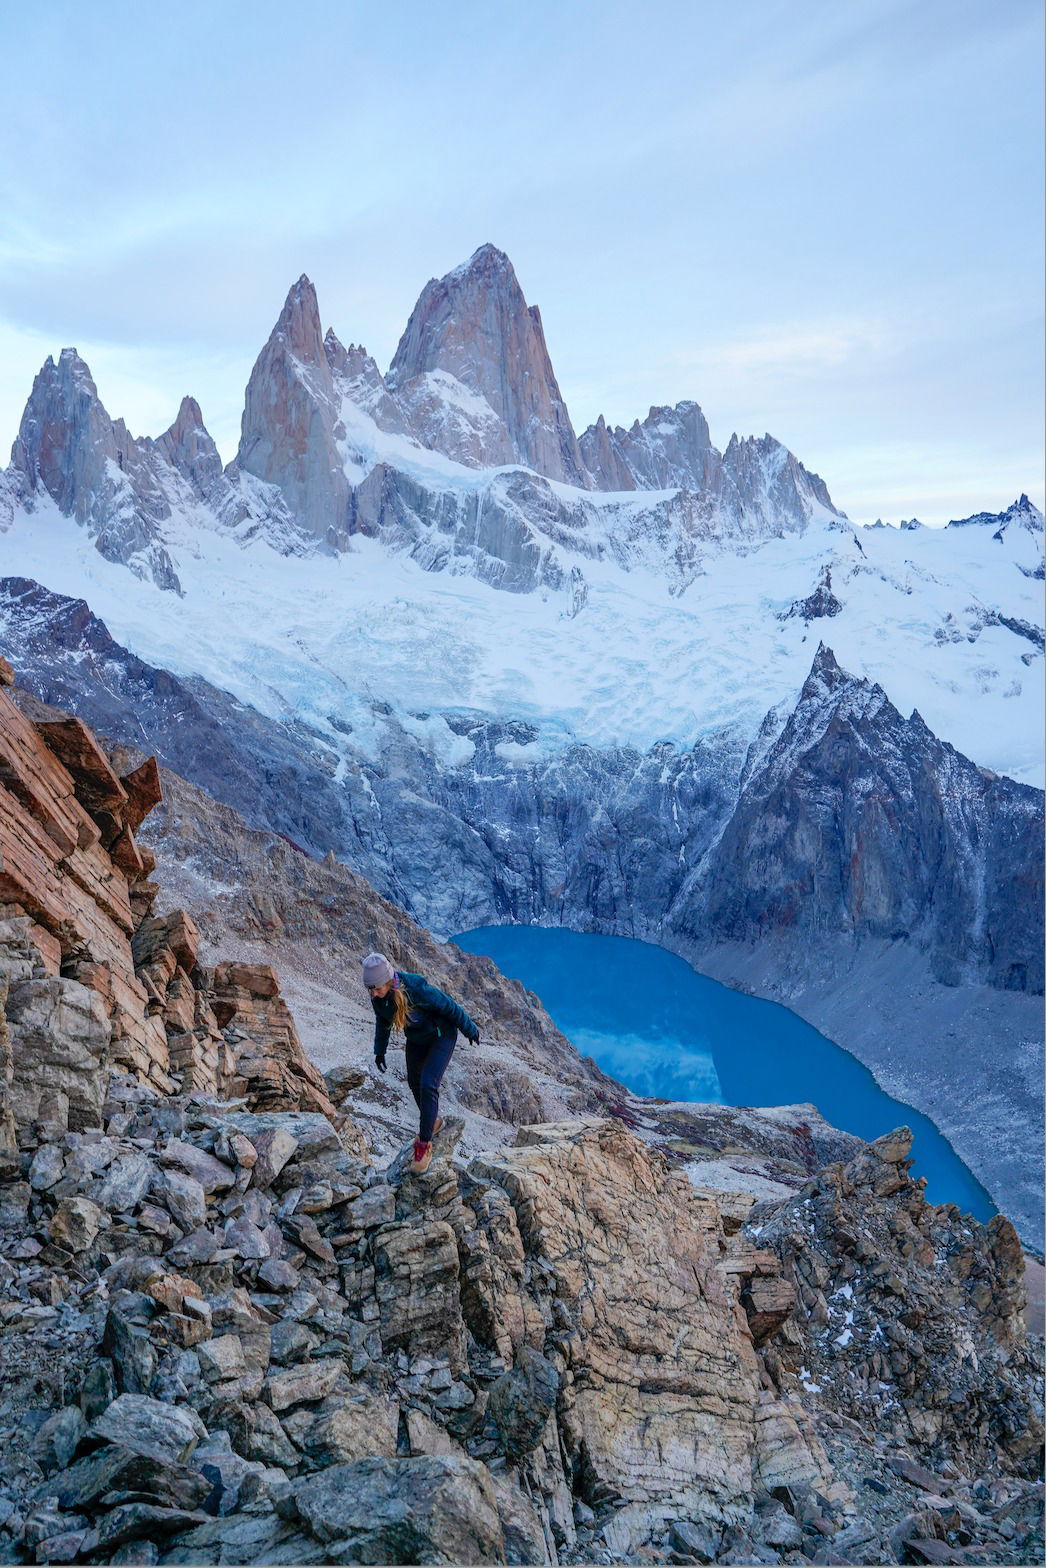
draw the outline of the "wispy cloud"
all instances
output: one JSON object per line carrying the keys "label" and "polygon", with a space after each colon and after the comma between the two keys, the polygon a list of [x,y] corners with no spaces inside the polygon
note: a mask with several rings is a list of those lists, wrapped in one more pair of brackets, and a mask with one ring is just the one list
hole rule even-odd
{"label": "wispy cloud", "polygon": [[870,357],[878,359],[895,352],[899,338],[881,319],[853,318],[846,320],[763,327],[747,334],[704,345],[677,356],[677,363],[691,373],[704,378],[744,376],[748,381],[754,373],[818,376],[856,362],[866,363]]}
{"label": "wispy cloud", "polygon": [[100,12],[66,0],[7,17],[8,74],[0,133],[0,284],[6,328],[0,329],[0,443],[11,439],[33,373],[45,355],[73,342],[90,360],[108,405],[138,430],[162,429],[184,391],[194,392],[224,453],[234,446],[246,376],[292,281],[305,270],[317,284],[324,321],[388,362],[420,287],[489,239],[510,251],[530,300],[541,305],[554,364],[575,420],[629,423],[654,403],[700,400],[717,438],[771,429],[844,495],[851,477],[837,463],[863,440],[882,453],[909,436],[993,452],[997,485],[1023,467],[1039,415],[1042,359],[1035,322],[1041,290],[1041,2],[1025,0],[990,9],[980,0],[757,0],[734,10],[650,0],[638,26],[630,0],[571,6],[535,0],[524,13],[469,0],[447,10],[413,0],[381,9],[298,0],[291,29],[283,0],[182,0],[178,28],[128,0],[109,0]]}

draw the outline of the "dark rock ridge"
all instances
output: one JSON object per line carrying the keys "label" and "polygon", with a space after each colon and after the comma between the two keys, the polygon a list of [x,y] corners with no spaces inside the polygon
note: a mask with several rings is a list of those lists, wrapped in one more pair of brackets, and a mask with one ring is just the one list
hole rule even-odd
{"label": "dark rock ridge", "polygon": [[[26,685],[44,700],[79,711],[112,739],[156,750],[161,760],[242,812],[249,823],[283,833],[318,858],[331,849],[387,896],[440,933],[509,920],[556,924],[659,941],[713,974],[731,956],[723,977],[778,997],[802,1012],[807,991],[830,968],[841,999],[813,1021],[873,1065],[888,1089],[932,1115],[998,1202],[1036,1246],[1042,1193],[1029,1147],[1041,1118],[1041,1058],[1033,997],[1041,989],[1041,792],[986,774],[934,736],[916,715],[904,720],[875,685],[845,674],[822,648],[792,715],[772,713],[748,755],[728,733],[685,752],[665,743],[646,753],[575,746],[530,765],[518,760],[535,733],[524,725],[452,716],[450,722],[476,749],[469,765],[447,770],[388,714],[384,750],[376,761],[357,757],[337,783],[329,750],[302,725],[272,723],[201,681],[182,682],[120,649],[87,607],[20,580],[0,582],[3,645],[17,651]],[[888,1020],[884,1002],[861,988],[884,955],[906,967],[888,985],[925,1007],[919,1052],[905,1044],[905,1019]],[[964,995],[970,1020],[957,1032],[953,1014]],[[878,1020],[873,1043],[865,1039],[868,1015]],[[986,1030],[997,1042],[993,1053],[979,1045]],[[515,741],[512,763],[497,748]]]}
{"label": "dark rock ridge", "polygon": [[845,673],[822,643],[794,711],[773,744],[744,777],[737,806],[714,847],[679,894],[670,917],[679,931],[697,937],[711,931],[727,941],[755,942],[783,932],[805,941],[836,934],[914,942],[928,952],[933,976],[948,986],[969,982],[1040,994],[1043,989],[1042,793],[980,769],[931,732],[916,711],[905,721],[879,686]]}
{"label": "dark rock ridge", "polygon": [[1043,515],[1030,501],[1027,494],[1023,493],[1005,512],[997,514],[983,512],[949,522],[948,528],[960,528],[973,526],[991,528],[994,538],[1000,539],[1007,528],[1022,528],[1036,535],[1043,534]]}
{"label": "dark rock ridge", "polygon": [[[838,516],[823,484],[771,437],[732,442],[720,456],[696,403],[653,411],[643,426],[609,432],[602,421],[578,444],[549,360],[538,310],[528,307],[508,257],[488,244],[459,269],[425,286],[385,379],[366,350],[322,331],[315,288],[305,275],[295,283],[248,380],[238,455],[224,470],[194,399],[184,399],[173,426],[157,439],[135,438],[103,408],[87,367],[72,348],[46,363],[34,384],[0,496],[0,526],[17,503],[34,509],[46,497],[85,527],[103,554],[174,591],[179,587],[173,555],[200,528],[230,533],[241,542],[262,535],[280,552],[344,551],[355,533],[377,536],[435,571],[452,562],[509,592],[563,586],[578,557],[609,555],[627,569],[641,564],[666,571],[682,586],[699,571],[702,557],[724,540],[741,549],[805,527],[814,515]],[[449,482],[440,467],[425,469],[426,449],[488,474],[478,482]],[[660,492],[649,504],[603,501],[589,492],[604,489]],[[379,432],[399,438],[394,448],[382,451]]]}

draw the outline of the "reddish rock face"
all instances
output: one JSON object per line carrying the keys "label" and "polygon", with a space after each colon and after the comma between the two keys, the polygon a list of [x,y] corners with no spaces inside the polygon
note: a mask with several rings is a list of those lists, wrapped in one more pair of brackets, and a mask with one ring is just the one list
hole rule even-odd
{"label": "reddish rock face", "polygon": [[[477,467],[521,463],[550,478],[585,487],[590,481],[550,362],[538,307],[528,307],[508,256],[486,244],[463,266],[425,286],[397,349],[387,379],[390,389],[416,411],[415,428],[422,442]],[[456,434],[445,418],[447,400],[456,405],[459,418]],[[484,401],[493,417],[484,415]]]}
{"label": "reddish rock face", "polygon": [[311,539],[333,543],[342,541],[348,525],[349,484],[336,437],[340,403],[324,347],[315,288],[304,275],[291,289],[273,331],[255,365],[249,380],[236,465],[241,472],[278,486],[300,532]]}
{"label": "reddish rock face", "polygon": [[0,1168],[14,1156],[16,1132],[35,1120],[80,1127],[97,1125],[110,1066],[120,1066],[161,1091],[171,1091],[177,1074],[184,1089],[240,1094],[268,1109],[308,1109],[336,1117],[322,1077],[304,1055],[295,1025],[270,967],[234,963],[220,966],[216,983],[197,963],[200,933],[184,909],[153,918],[151,910],[159,888],[147,880],[156,856],[135,842],[135,832],[162,794],[154,757],[120,778],[93,732],[83,721],[45,708],[34,724],[0,687],[0,1091]]}

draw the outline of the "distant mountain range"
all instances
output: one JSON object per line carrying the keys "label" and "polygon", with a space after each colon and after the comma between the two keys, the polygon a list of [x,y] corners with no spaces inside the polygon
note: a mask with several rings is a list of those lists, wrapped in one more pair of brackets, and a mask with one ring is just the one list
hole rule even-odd
{"label": "distant mountain range", "polygon": [[432,565],[433,534],[441,536],[442,556],[464,556],[476,574],[499,586],[520,590],[560,579],[559,545],[586,557],[610,548],[623,557],[646,528],[632,506],[605,506],[607,493],[662,492],[644,506],[693,547],[712,537],[743,540],[799,530],[815,517],[839,517],[824,485],[774,439],[732,441],[723,455],[711,444],[707,423],[695,403],[655,410],[628,432],[599,423],[576,438],[552,368],[537,307],[528,307],[508,257],[487,244],[459,269],[425,286],[385,378],[366,350],[322,331],[315,289],[304,275],[293,287],[248,382],[238,455],[225,469],[195,401],[185,397],[173,425],[157,439],[134,437],[102,407],[88,367],[72,348],[47,361],[37,377],[20,426],[7,478],[8,504],[46,494],[87,529],[102,554],[177,590],[167,526],[177,517],[243,539],[262,537],[283,553],[344,550],[355,534],[379,536]]}

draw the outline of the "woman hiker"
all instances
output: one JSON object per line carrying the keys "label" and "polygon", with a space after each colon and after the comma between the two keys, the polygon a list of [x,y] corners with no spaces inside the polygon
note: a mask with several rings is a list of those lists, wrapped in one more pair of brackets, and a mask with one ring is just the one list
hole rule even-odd
{"label": "woman hiker", "polygon": [[432,1155],[432,1137],[442,1123],[438,1115],[440,1084],[451,1058],[459,1029],[472,1043],[479,1043],[478,1026],[457,1002],[416,973],[397,972],[384,954],[370,953],[363,961],[363,981],[369,992],[376,1017],[374,1041],[375,1062],[379,1071],[386,1072],[386,1053],[392,1028],[405,1033],[407,1080],[420,1112],[420,1125],[409,1170],[419,1175],[428,1168]]}

